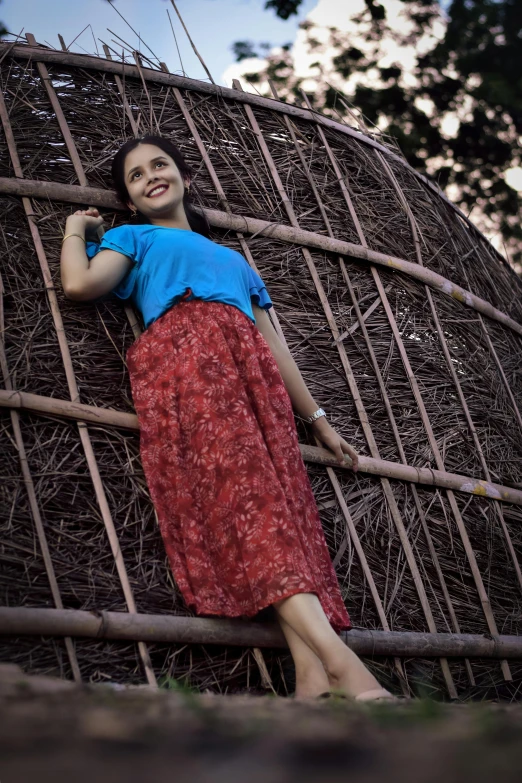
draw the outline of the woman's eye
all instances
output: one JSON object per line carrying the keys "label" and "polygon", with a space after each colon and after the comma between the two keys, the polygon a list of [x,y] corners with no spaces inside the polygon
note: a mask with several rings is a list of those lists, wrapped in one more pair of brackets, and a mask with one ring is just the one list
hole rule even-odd
{"label": "woman's eye", "polygon": [[138,175],[139,177],[139,172],[135,172],[132,176],[132,179],[135,179]]}
{"label": "woman's eye", "polygon": [[156,166],[163,166],[166,165],[162,162],[158,162],[157,161]]}

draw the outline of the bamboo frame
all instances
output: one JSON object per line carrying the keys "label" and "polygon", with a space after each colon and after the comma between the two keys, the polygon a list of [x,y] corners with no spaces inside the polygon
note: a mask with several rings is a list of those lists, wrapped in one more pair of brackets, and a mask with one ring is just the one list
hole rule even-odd
{"label": "bamboo frame", "polygon": [[[112,612],[100,610],[87,611],[12,607],[0,607],[0,635],[63,636],[84,637],[157,643],[200,644],[274,648],[287,648],[287,643],[278,625],[235,620]],[[509,659],[522,660],[522,636],[498,635],[494,637],[470,634],[403,632],[391,632],[354,629],[340,634],[346,645],[360,656],[398,656],[412,658],[438,657]]]}
{"label": "bamboo frame", "polygon": [[[490,303],[435,272],[417,264],[354,244],[294,227],[290,227],[250,217],[236,215],[211,209],[205,209],[205,214],[210,225],[222,229],[251,234],[268,236],[281,241],[318,249],[385,267],[404,274],[446,295],[500,323],[518,334],[522,336],[522,325],[495,307]],[[28,196],[82,204],[90,204],[120,210],[124,209],[113,192],[95,188],[91,188],[32,180],[21,180],[0,177],[0,192],[7,195]]]}
{"label": "bamboo frame", "polygon": [[[250,249],[260,265],[261,272],[268,276],[282,324],[292,330],[292,349],[299,364],[311,377],[315,395],[329,410],[328,401],[341,395],[351,372],[352,385],[359,384],[370,420],[374,428],[382,424],[383,431],[374,431],[383,455],[397,463],[369,457],[361,472],[401,482],[393,492],[404,499],[404,534],[410,540],[420,579],[424,580],[434,614],[437,608],[437,628],[454,631],[461,637],[456,610],[465,629],[475,633],[483,630],[482,617],[466,563],[462,580],[450,578],[449,571],[455,558],[451,550],[454,538],[457,548],[457,570],[465,562],[462,547],[445,503],[438,504],[439,491],[416,493],[417,483],[464,493],[465,508],[462,512],[477,553],[482,577],[488,584],[499,625],[509,624],[515,634],[517,626],[513,609],[520,603],[518,592],[510,589],[515,576],[511,568],[514,552],[509,546],[511,530],[515,542],[522,488],[508,457],[519,458],[520,440],[516,422],[503,451],[502,428],[512,426],[513,414],[511,408],[519,391],[514,374],[511,396],[508,381],[516,371],[515,355],[522,327],[521,311],[515,300],[516,285],[510,286],[509,275],[499,266],[497,257],[491,258],[485,242],[481,240],[475,245],[473,235],[439,203],[421,194],[418,204],[419,230],[426,231],[425,245],[430,248],[430,269],[423,268],[419,255],[422,238],[401,218],[403,205],[399,191],[377,214],[368,183],[383,182],[387,161],[393,164],[398,182],[411,182],[404,162],[384,147],[363,142],[364,135],[348,133],[317,118],[311,107],[304,110],[305,117],[285,111],[284,104],[265,99],[266,107],[233,90],[234,107],[227,96],[202,89],[191,79],[187,85],[160,84],[149,78],[150,69],[144,67],[145,58],[137,57],[135,64],[129,65],[122,56],[119,73],[112,74],[106,60],[98,70],[108,74],[103,79],[77,66],[62,66],[65,72],[62,105],[70,122],[69,148],[78,138],[76,173],[84,160],[101,188],[90,188],[85,185],[62,185],[57,182],[25,181],[17,176],[0,181],[6,192],[24,199],[33,197],[31,222],[41,224],[41,239],[53,249],[53,263],[59,242],[56,218],[61,222],[64,214],[63,206],[53,202],[92,204],[106,205],[111,211],[121,209],[114,194],[104,189],[108,174],[107,152],[119,135],[143,133],[150,120],[151,128],[178,138],[184,154],[186,150],[206,204],[212,205],[217,193],[222,210],[207,210],[210,224],[219,229],[224,241],[234,232],[232,243],[256,268]],[[100,463],[103,467],[103,482],[113,510],[123,525],[139,529],[139,552],[133,550],[134,537],[122,533],[121,544],[124,560],[136,565],[136,589],[139,593],[141,611],[154,615],[159,611],[184,614],[183,603],[173,584],[157,543],[153,512],[139,470],[138,439],[129,433],[137,431],[137,419],[131,414],[122,413],[121,409],[131,410],[128,385],[124,372],[124,353],[129,337],[118,310],[111,302],[96,304],[96,321],[89,318],[89,305],[74,308],[64,305],[64,315],[71,323],[69,339],[74,342],[76,372],[81,389],[96,405],[88,406],[58,398],[69,396],[56,372],[56,357],[42,328],[48,319],[31,265],[24,269],[23,262],[30,238],[20,225],[19,207],[14,199],[6,200],[2,226],[14,240],[3,260],[6,270],[9,299],[14,305],[6,334],[7,347],[13,356],[13,377],[22,392],[9,393],[7,389],[0,393],[0,405],[18,418],[31,443],[30,459],[46,461],[48,448],[63,461],[68,459],[70,480],[63,483],[63,494],[74,492],[84,472],[83,456],[75,443],[69,457],[66,446],[72,428],[59,423],[65,418],[88,423],[91,436],[100,446]],[[342,469],[327,450],[301,445],[301,453],[306,462],[322,465],[324,470],[312,470],[311,474],[329,545],[331,535],[336,539],[334,567],[346,562],[339,573],[350,582],[349,610],[359,623],[380,626],[379,618],[394,617],[393,626],[427,630],[418,598],[394,530],[395,510],[382,503],[379,484],[362,475],[359,480],[341,476],[334,468]],[[34,176],[61,180],[60,154],[42,155],[42,147],[48,141],[53,148],[62,141],[65,116],[56,111],[56,103],[49,99],[55,110],[50,112],[45,94],[33,76],[37,71],[48,94],[53,83],[44,69],[12,59],[6,59],[6,97],[23,164],[34,167]],[[470,268],[471,282],[459,276],[459,282],[481,294],[478,318],[463,313],[442,298],[434,299],[441,314],[440,323],[437,314],[424,318],[432,301],[431,289],[423,291],[418,284],[427,285],[425,275],[435,268],[444,275],[452,262],[457,266],[451,276],[465,274],[464,262],[475,247],[484,277]],[[355,211],[350,203],[345,203],[360,234],[353,237],[350,223],[346,225],[346,209],[335,191],[336,177],[326,159],[324,168],[317,164],[324,159],[320,133],[328,127],[330,134],[328,138],[339,162],[347,155],[354,163],[354,182],[369,237],[375,229],[375,244],[382,252],[375,258],[369,257]],[[449,444],[452,469],[481,477],[482,481],[442,470],[414,469],[407,460],[423,466],[431,462],[422,440],[424,433],[409,386],[414,371],[420,383],[426,376],[423,368],[432,364],[441,371],[441,378],[430,373],[424,410],[432,419],[441,451]],[[422,329],[426,323],[427,334],[417,346],[404,339],[403,348],[408,351],[412,367],[406,367],[406,381],[389,332],[389,308],[395,293],[402,326],[422,313]],[[226,661],[231,652],[224,649],[220,675],[211,655],[203,667],[203,681],[195,674],[202,687],[225,686],[229,670],[248,677],[244,661],[251,661],[249,651],[238,653],[237,663],[230,669]],[[470,292],[434,272],[430,285],[455,299],[456,303],[477,309]],[[88,553],[95,540],[82,524],[80,536],[87,548],[82,550],[82,557],[98,575],[96,594],[109,593],[117,586],[113,577],[104,584],[104,575]],[[134,646],[120,645],[113,673],[118,678],[118,667],[124,666],[123,678],[136,676]],[[40,483],[35,487],[49,520],[60,524],[60,506],[45,506],[46,498],[55,491],[53,478],[49,485]],[[472,362],[474,339],[482,356],[484,341],[493,359],[483,377],[475,376]],[[304,248],[319,248],[320,253],[302,253],[318,266],[315,271],[308,265],[319,299],[314,295],[305,266],[291,264],[299,245]],[[287,215],[303,196],[302,224],[308,231],[288,225],[280,201],[283,191],[287,197]],[[400,274],[387,277],[385,291],[374,290],[369,272],[371,264],[382,265]],[[62,594],[65,605],[83,589],[81,573],[70,577],[65,573]],[[446,378],[449,351],[455,352],[453,361],[464,365],[469,373],[459,391],[459,378]],[[85,128],[81,123],[90,115],[86,101],[90,95],[99,95],[100,123]],[[272,163],[278,169],[280,188],[270,175],[266,157],[256,146],[263,134],[274,157]],[[241,108],[262,107],[265,114],[256,112],[260,127],[258,136],[246,126]],[[452,326],[445,351],[440,329],[445,329],[446,315],[448,323],[463,322],[466,352]],[[25,545],[35,537],[30,532],[31,518],[18,515],[14,521]],[[357,419],[351,415],[342,419],[357,447],[364,449]],[[498,321],[511,330],[512,334],[503,333],[513,352],[506,351],[499,343],[501,333],[498,328],[487,331],[487,317]],[[15,568],[23,568],[23,558],[16,553],[24,550],[13,537],[12,549],[5,552]],[[389,552],[398,558],[398,567],[378,557],[386,539],[386,530],[390,531]],[[494,509],[499,511],[500,527],[486,511],[486,502],[470,502],[473,496],[493,499]],[[34,416],[24,422],[23,408],[27,405],[44,416],[54,417],[56,426]],[[459,691],[467,685],[463,668],[461,664],[451,668]],[[32,108],[35,127],[42,128],[41,144],[30,133],[31,119],[26,107]],[[467,421],[474,443],[459,445],[459,436]],[[445,237],[437,221],[445,220],[446,231],[454,248],[443,252]],[[96,675],[95,663],[82,662],[82,674]],[[176,652],[165,660],[170,675],[173,661],[186,660]],[[102,540],[108,562],[113,562],[102,530],[94,535]],[[190,668],[192,672],[192,656],[207,658],[206,650],[190,649]],[[492,402],[490,431],[485,430],[488,411],[485,400]],[[74,518],[64,532],[73,546]],[[21,641],[12,652],[23,661],[24,645]],[[89,509],[82,506],[78,516],[89,524]],[[350,357],[340,365],[334,357],[335,350]],[[436,667],[429,666],[439,687],[444,687]],[[498,477],[508,486],[494,485],[488,480],[492,474]],[[439,326],[440,352],[435,331],[431,334],[430,321]],[[404,402],[411,407],[411,421],[401,398],[401,389],[407,390]],[[302,290],[294,272],[297,266],[304,277]],[[88,486],[80,489],[80,495],[90,503]],[[335,232],[351,240],[336,245]],[[473,526],[475,522],[486,537],[484,545]],[[29,300],[35,307],[28,309],[24,297],[29,285]],[[115,426],[130,430],[127,434],[107,429]],[[386,220],[396,229],[386,237]],[[402,685],[402,661],[395,659]],[[0,44],[0,56],[7,57],[9,49]],[[78,656],[85,654],[87,643],[78,646]],[[43,642],[37,649],[43,660],[46,655]],[[360,267],[347,262],[347,258],[362,260]],[[485,679],[482,675],[476,684],[483,692]],[[324,254],[336,253],[339,257],[337,270],[334,259]],[[96,362],[99,345],[92,340],[99,340],[104,349]],[[469,390],[468,416],[463,390]],[[39,560],[38,567],[45,581],[44,562]],[[473,671],[466,660],[470,682],[473,686]],[[450,695],[456,696],[456,691],[446,677]],[[435,219],[433,236],[429,229],[431,214]],[[50,396],[25,395],[25,389]],[[506,402],[505,410],[495,405],[497,399]],[[390,674],[391,660],[381,664]],[[445,652],[439,645],[437,657],[445,658]],[[385,597],[386,613],[380,601],[379,592]],[[418,195],[422,189],[413,184],[413,192]],[[359,562],[366,578],[353,576],[360,573]],[[148,596],[148,587],[152,585],[158,588]],[[39,47],[31,47],[39,53],[49,51]],[[446,425],[447,429],[443,444],[441,431]],[[352,409],[345,399],[340,407]],[[321,297],[317,282],[325,286]],[[382,158],[379,166],[372,162],[376,157]],[[498,277],[488,271],[490,262]],[[357,331],[356,340],[345,339]],[[277,320],[274,325],[285,339]],[[490,547],[490,535],[498,546]],[[163,650],[155,650],[155,656],[163,656]],[[133,81],[125,83],[125,77],[130,75]],[[469,615],[463,613],[469,601]],[[491,458],[491,474],[486,466]],[[426,352],[426,364],[423,359],[423,348]],[[436,642],[430,635],[421,636]],[[405,646],[399,655],[407,654]],[[505,311],[495,309],[493,303]],[[9,437],[9,426],[4,433]]]}

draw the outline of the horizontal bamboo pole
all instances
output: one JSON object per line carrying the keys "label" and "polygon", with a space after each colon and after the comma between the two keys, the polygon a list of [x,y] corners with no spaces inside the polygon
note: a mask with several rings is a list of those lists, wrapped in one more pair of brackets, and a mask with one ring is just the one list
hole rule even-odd
{"label": "horizontal bamboo pole", "polygon": [[[465,476],[427,468],[421,468],[360,455],[359,460],[359,470],[364,473],[406,481],[411,483],[450,489],[486,498],[522,505],[522,491],[514,488]],[[0,390],[0,407],[18,409],[95,423],[104,426],[112,426],[134,430],[139,429],[138,420],[135,414],[37,395],[20,391]],[[300,444],[301,453],[305,461],[335,467],[340,467],[335,457],[326,449]],[[350,468],[349,458],[345,468]]]}
{"label": "horizontal bamboo pole", "polygon": [[[90,611],[18,607],[0,607],[0,636],[64,636],[139,641],[150,643],[205,644],[248,647],[287,648],[287,644],[279,625],[233,619],[222,619],[160,615],[134,614],[122,612]],[[499,635],[495,637],[469,634],[398,632],[353,629],[341,633],[341,639],[358,655],[416,657],[449,657],[522,659],[522,636]]]}
{"label": "horizontal bamboo pole", "polygon": [[[249,217],[240,216],[217,210],[206,209],[205,214],[210,224],[223,229],[258,235],[262,234],[282,241],[318,249],[344,256],[354,258],[401,272],[445,294],[511,329],[522,336],[522,326],[507,315],[486,301],[431,270],[418,264],[375,251],[362,246],[300,229]],[[101,189],[41,181],[0,177],[0,193],[99,206],[114,209],[123,209],[115,194],[111,191]]]}
{"label": "horizontal bamboo pole", "polygon": [[437,184],[415,169],[402,157],[389,148],[344,123],[334,120],[315,111],[270,98],[157,70],[129,64],[94,56],[50,49],[39,46],[17,45],[7,42],[0,42],[0,58],[7,54],[15,58],[40,62],[55,63],[60,66],[76,67],[115,74],[182,89],[195,91],[199,93],[214,94],[233,101],[253,105],[293,117],[297,117],[333,129],[383,153],[389,158],[397,162],[443,201],[468,225],[472,232],[488,244],[490,251],[506,266],[511,269],[508,262],[489,242],[461,209],[450,200]]}
{"label": "horizontal bamboo pole", "polygon": [[87,421],[106,426],[115,426],[120,428],[138,430],[138,420],[136,414],[123,412],[56,398],[42,396],[16,390],[0,390],[0,407],[15,409],[20,409],[52,416],[64,417],[69,419]]}

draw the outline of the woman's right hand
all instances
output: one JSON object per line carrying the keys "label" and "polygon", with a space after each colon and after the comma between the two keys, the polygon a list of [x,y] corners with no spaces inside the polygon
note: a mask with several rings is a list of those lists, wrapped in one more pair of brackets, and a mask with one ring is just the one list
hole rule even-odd
{"label": "woman's right hand", "polygon": [[95,208],[90,208],[86,210],[78,210],[67,218],[66,229],[66,233],[83,231],[87,235],[96,236],[97,229],[103,224],[103,217],[101,217],[99,211]]}

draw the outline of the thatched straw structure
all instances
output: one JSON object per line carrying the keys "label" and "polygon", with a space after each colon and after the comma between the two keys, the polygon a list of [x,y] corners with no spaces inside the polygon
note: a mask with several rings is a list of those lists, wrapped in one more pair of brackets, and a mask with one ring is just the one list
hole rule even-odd
{"label": "thatched straw structure", "polygon": [[110,300],[92,305],[67,302],[59,284],[59,251],[65,217],[79,204],[100,206],[108,227],[124,219],[110,187],[109,168],[113,153],[130,135],[157,132],[174,138],[191,166],[216,239],[238,249],[262,273],[275,303],[275,324],[290,347],[311,390],[334,424],[363,456],[360,474],[335,468],[299,421],[298,431],[342,592],[355,626],[375,632],[349,635],[389,687],[462,698],[515,697],[521,684],[522,543],[522,282],[459,210],[407,164],[390,141],[316,114],[305,98],[302,108],[170,74],[136,55],[131,63],[63,52],[40,46],[28,35],[28,44],[1,43],[0,236],[1,243],[2,489],[0,660],[18,663],[27,671],[60,674],[67,678],[153,684],[168,675],[221,693],[272,686],[281,695],[292,690],[292,668],[269,613],[250,623],[191,618],[173,582],[140,466],[138,440],[124,357],[140,327],[134,315]]}

